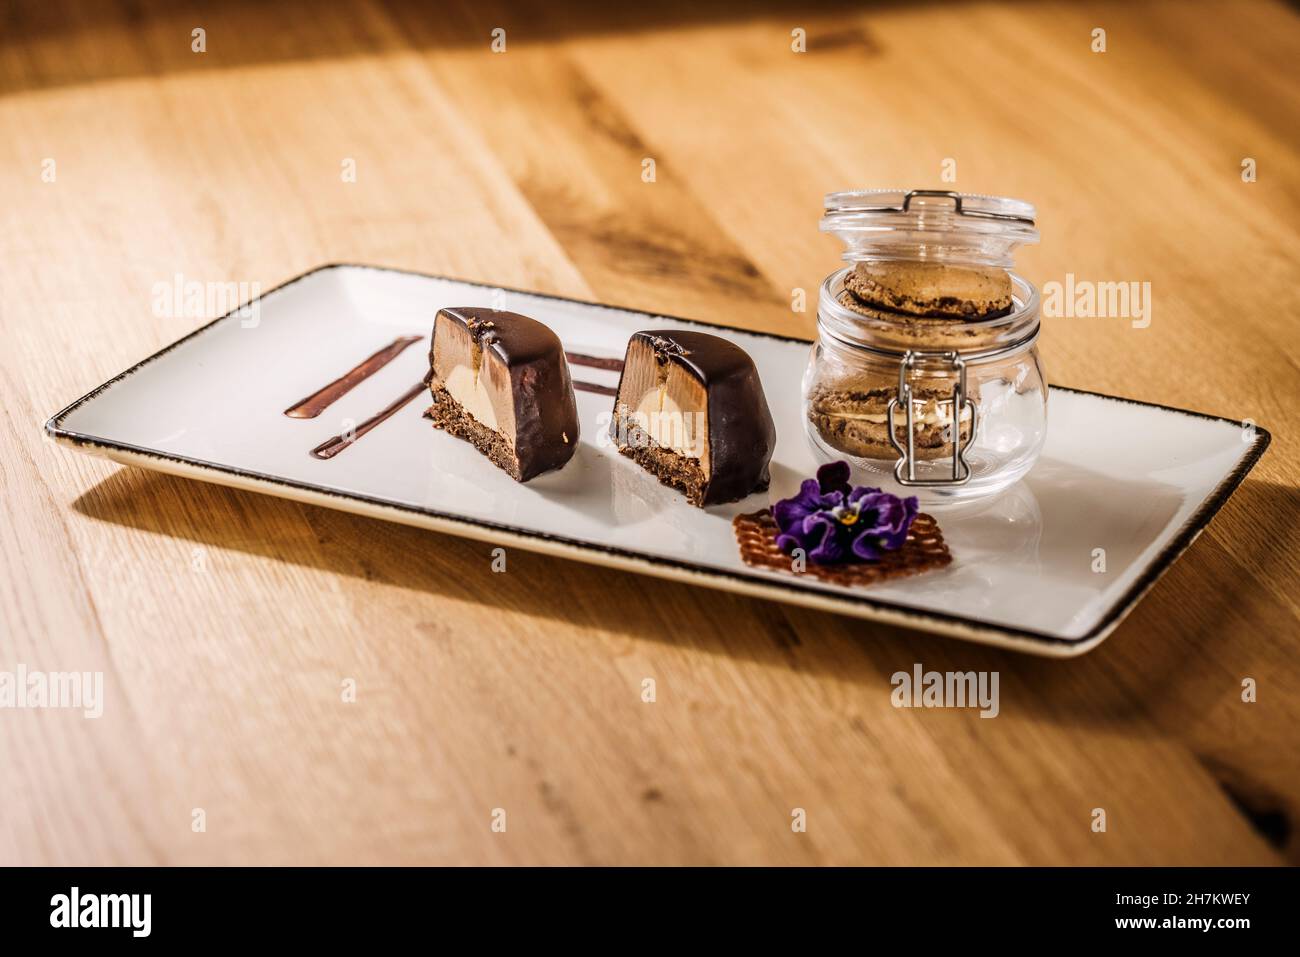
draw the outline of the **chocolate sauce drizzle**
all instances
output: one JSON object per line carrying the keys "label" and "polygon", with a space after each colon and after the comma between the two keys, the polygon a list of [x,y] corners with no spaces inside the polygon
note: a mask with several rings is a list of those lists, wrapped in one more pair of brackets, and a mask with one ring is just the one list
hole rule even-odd
{"label": "chocolate sauce drizzle", "polygon": [[[624,361],[618,358],[600,357],[565,351],[566,359],[571,364],[609,371],[622,372],[624,365]],[[573,380],[573,386],[576,390],[589,392],[612,397],[617,395],[617,389],[607,386],[579,380]]]}
{"label": "chocolate sauce drizzle", "polygon": [[[423,338],[415,335],[400,337],[370,356],[340,377],[285,411],[284,415],[295,418],[314,418],[356,386],[382,368],[409,346]],[[388,406],[350,431],[333,437],[310,451],[310,455],[327,461],[393,415],[427,389],[426,383],[418,383]],[[566,352],[567,361],[572,364],[609,371],[621,372],[624,364],[623,359],[591,356],[579,353]],[[612,397],[617,395],[617,388],[574,379],[573,387],[578,390]]]}
{"label": "chocolate sauce drizzle", "polygon": [[423,336],[413,335],[400,337],[370,356],[339,378],[284,411],[284,415],[294,418],[313,418],[319,416],[326,408],[390,362],[410,345],[421,340]]}
{"label": "chocolate sauce drizzle", "polygon": [[319,459],[330,459],[386,420],[422,393],[427,391],[425,384],[420,381],[383,410],[361,423],[354,429],[332,438],[311,450],[310,454]]}
{"label": "chocolate sauce drizzle", "polygon": [[598,357],[566,351],[566,359],[571,364],[612,371],[622,372],[624,365],[624,360],[617,358]]}

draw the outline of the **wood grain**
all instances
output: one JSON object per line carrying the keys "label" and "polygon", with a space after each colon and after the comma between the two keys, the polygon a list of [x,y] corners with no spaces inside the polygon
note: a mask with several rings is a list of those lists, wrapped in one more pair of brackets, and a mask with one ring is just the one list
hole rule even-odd
{"label": "wood grain", "polygon": [[[1283,3],[1183,4],[688,4],[645,10],[593,4],[516,13],[505,4],[461,3],[437,14],[413,2],[227,4],[11,2],[0,15],[0,311],[5,347],[0,356],[0,667],[105,672],[105,715],[0,710],[0,863],[1300,863],[1300,736],[1297,732],[1300,347],[1296,338],[1300,17]],[[791,312],[792,290],[814,290],[840,251],[815,228],[824,191],[860,185],[938,186],[943,160],[956,159],[958,188],[1036,201],[1044,242],[1020,258],[1030,278],[1150,281],[1155,304],[1149,329],[1113,320],[1049,319],[1042,346],[1052,381],[1253,420],[1274,432],[1274,446],[1208,530],[1102,648],[1076,662],[1045,661],[512,551],[500,575],[481,544],[129,469],[69,453],[41,439],[50,412],[200,323],[153,313],[151,287],[174,276],[272,285],[323,261],[367,261],[807,336],[813,314]],[[919,661],[933,670],[994,669],[1001,674],[1001,715],[893,709],[888,676]],[[1107,53],[1089,51],[1093,28],[1107,30]],[[1257,704],[1239,698],[1244,677],[1258,681]],[[1258,182],[1241,181],[1242,158],[1258,161]],[[193,28],[207,30],[207,53],[191,52]],[[807,53],[790,51],[792,29],[807,31]],[[506,53],[490,52],[493,28],[506,29]],[[791,831],[792,809],[807,811],[807,833]],[[1096,807],[1107,809],[1108,831],[1090,829]],[[491,830],[494,808],[507,811],[506,833]]]}

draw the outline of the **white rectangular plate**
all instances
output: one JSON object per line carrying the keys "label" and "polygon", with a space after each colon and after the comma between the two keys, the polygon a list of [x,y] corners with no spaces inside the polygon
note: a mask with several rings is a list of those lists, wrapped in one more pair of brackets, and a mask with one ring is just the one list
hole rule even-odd
{"label": "white rectangular plate", "polygon": [[[734,515],[791,495],[817,466],[801,425],[800,386],[810,343],[555,297],[366,266],[332,265],[319,268],[260,297],[253,315],[234,313],[216,320],[99,387],[50,419],[45,430],[61,443],[129,464],[599,564],[1046,655],[1077,656],[1102,641],[1210,520],[1269,444],[1268,432],[1230,420],[1053,386],[1046,448],[1027,479],[986,506],[934,510],[955,560],[944,570],[857,590],[745,566],[740,560],[730,524]],[[463,441],[436,430],[421,416],[429,403],[419,396],[332,459],[315,459],[309,450],[381,410],[424,377],[428,338],[437,307],[485,304],[530,315],[551,326],[571,352],[620,359],[631,332],[659,327],[713,329],[748,350],[760,372],[779,434],[769,491],[730,506],[699,510],[621,456],[604,439],[613,399],[586,390],[577,393],[582,434],[579,450],[564,469],[519,486]],[[289,419],[283,411],[400,335],[425,336],[314,419]],[[612,388],[618,372],[574,365],[573,378]]]}

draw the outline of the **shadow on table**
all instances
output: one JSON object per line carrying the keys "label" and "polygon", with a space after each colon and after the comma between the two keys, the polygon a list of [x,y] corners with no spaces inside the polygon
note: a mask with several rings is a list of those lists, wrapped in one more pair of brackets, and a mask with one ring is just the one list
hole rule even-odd
{"label": "shadow on table", "polygon": [[[1062,661],[1032,657],[913,631],[711,590],[701,608],[707,620],[684,626],[669,611],[693,606],[689,598],[703,591],[683,584],[512,549],[509,575],[490,572],[490,544],[143,470],[124,467],[79,497],[72,508],[85,517],[226,550],[236,551],[462,601],[474,601],[539,615],[578,626],[590,626],[779,666],[825,673],[855,683],[888,686],[888,676],[922,658],[928,670],[1001,670],[1004,691],[1023,681],[1033,692],[1010,706],[1029,708],[1061,721],[1122,722],[1133,710],[1149,713],[1155,700],[1182,695],[1181,683],[1200,673],[1183,665],[1230,635],[1237,640],[1248,623],[1275,622],[1280,629],[1294,621],[1278,597],[1294,584],[1283,581],[1300,519],[1300,490],[1265,482],[1248,481],[1229,505],[1290,519],[1264,541],[1252,544],[1252,554],[1278,580],[1262,579],[1242,569],[1210,535],[1203,536],[1100,648],[1081,658]],[[1197,605],[1172,620],[1164,590],[1198,593]],[[807,639],[814,635],[833,639],[826,648]],[[1218,587],[1211,579],[1223,575],[1235,587]],[[844,655],[846,639],[859,654]],[[761,626],[747,635],[743,625]]]}
{"label": "shadow on table", "polygon": [[84,517],[227,551],[236,551],[430,595],[430,621],[441,601],[474,603],[771,667],[814,673],[857,688],[843,702],[852,726],[853,694],[889,694],[891,675],[922,663],[926,671],[998,671],[1002,714],[1063,726],[1100,727],[1146,736],[1161,729],[1197,750],[1198,740],[1226,741],[1224,752],[1196,754],[1236,805],[1274,846],[1293,854],[1288,772],[1275,774],[1275,755],[1288,749],[1286,722],[1264,723],[1243,748],[1240,734],[1189,734],[1214,708],[1238,700],[1241,675],[1256,675],[1272,695],[1300,681],[1294,613],[1283,597],[1295,584],[1286,577],[1300,522],[1300,490],[1268,482],[1248,481],[1226,507],[1277,517],[1268,535],[1250,543],[1248,570],[1210,535],[1204,535],[1099,650],[1073,660],[1042,659],[838,616],[513,550],[507,575],[491,573],[489,544],[209,484],[124,467],[79,497],[72,508]]}
{"label": "shadow on table", "polygon": [[[619,3],[597,2],[435,4],[422,0],[380,0],[364,5],[342,0],[228,0],[218,3],[178,0],[160,0],[146,4],[116,0],[88,3],[69,0],[15,0],[0,6],[0,54],[0,72],[0,93],[117,78],[347,56],[371,56],[396,51],[462,50],[479,47],[489,55],[495,29],[505,30],[506,50],[591,35],[716,26],[741,27],[768,20],[785,35],[795,28],[804,28],[806,48],[874,50],[874,44],[860,24],[865,5],[844,0],[682,0],[666,3]],[[205,30],[203,52],[193,50],[195,29]],[[900,1],[873,3],[873,7],[914,6]]]}

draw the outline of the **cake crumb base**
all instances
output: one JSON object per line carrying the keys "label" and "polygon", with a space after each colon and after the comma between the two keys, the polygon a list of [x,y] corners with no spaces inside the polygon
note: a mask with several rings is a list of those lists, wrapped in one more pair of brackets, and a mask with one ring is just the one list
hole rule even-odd
{"label": "cake crumb base", "polygon": [[468,442],[493,463],[507,473],[516,481],[521,481],[521,472],[518,458],[510,441],[501,433],[486,426],[474,419],[454,397],[444,388],[436,388],[432,390],[433,404],[424,414],[436,427]]}
{"label": "cake crumb base", "polygon": [[632,460],[643,469],[656,477],[664,485],[683,493],[691,506],[702,507],[708,481],[698,460],[658,445],[642,433],[637,442],[619,447],[619,452]]}

